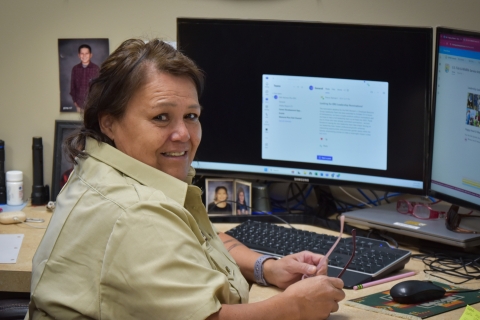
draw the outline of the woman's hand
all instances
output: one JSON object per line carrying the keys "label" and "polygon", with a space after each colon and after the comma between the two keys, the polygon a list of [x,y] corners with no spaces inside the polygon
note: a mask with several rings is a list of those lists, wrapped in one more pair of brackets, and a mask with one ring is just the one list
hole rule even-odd
{"label": "woman's hand", "polygon": [[280,288],[285,289],[294,283],[300,280],[304,274],[309,275],[326,275],[327,271],[327,264],[323,264],[317,271],[317,266],[323,256],[308,251],[304,251],[296,254],[289,255],[277,260],[268,260],[264,262],[264,277],[267,282]]}
{"label": "woman's hand", "polygon": [[279,293],[268,299],[256,303],[223,305],[220,311],[207,318],[208,320],[227,319],[236,319],[240,320],[247,319],[301,319],[312,320],[327,319],[332,312],[338,311],[339,307],[338,302],[345,298],[345,294],[342,289],[344,284],[341,279],[333,278],[321,275],[315,277],[307,278],[290,286],[283,292]]}
{"label": "woman's hand", "polygon": [[291,301],[291,306],[297,307],[298,319],[326,319],[329,317],[330,313],[338,311],[339,307],[338,302],[345,298],[345,294],[342,289],[344,284],[341,279],[321,275],[315,277],[307,278],[292,285],[285,290],[282,294],[288,296],[287,301]]}

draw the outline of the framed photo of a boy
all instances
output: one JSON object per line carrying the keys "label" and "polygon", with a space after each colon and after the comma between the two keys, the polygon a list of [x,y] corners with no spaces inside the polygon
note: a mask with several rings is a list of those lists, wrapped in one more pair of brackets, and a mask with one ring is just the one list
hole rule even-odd
{"label": "framed photo of a boy", "polygon": [[235,214],[234,211],[234,183],[233,179],[205,179],[206,189],[206,206],[208,214],[216,214],[231,215]]}
{"label": "framed photo of a boy", "polygon": [[90,82],[94,79],[98,77],[100,66],[109,54],[109,40],[101,38],[89,38],[85,39],[58,39],[58,43],[60,91],[60,112],[83,112],[84,106],[89,87]]}

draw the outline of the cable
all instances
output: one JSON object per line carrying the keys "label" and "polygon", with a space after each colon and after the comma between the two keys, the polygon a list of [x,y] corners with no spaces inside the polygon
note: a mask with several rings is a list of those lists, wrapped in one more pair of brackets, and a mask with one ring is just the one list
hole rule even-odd
{"label": "cable", "polygon": [[267,212],[264,213],[270,216],[274,217],[279,220],[283,222],[289,226],[290,228],[295,229],[297,229],[290,224],[290,223],[283,219],[278,216],[272,214]]}
{"label": "cable", "polygon": [[344,191],[343,187],[339,187],[339,189],[343,191],[343,192],[349,196],[362,204],[363,204],[368,207],[371,208],[372,208],[372,206],[364,202],[353,196],[345,190]]}
{"label": "cable", "polygon": [[[290,228],[295,229],[297,228],[293,227],[290,223],[283,219],[271,213],[264,211],[255,211],[255,210],[252,206],[246,205],[252,212],[254,211],[257,213],[265,214],[276,218],[277,219],[283,222],[289,226]],[[224,202],[236,203],[236,201],[230,200],[223,200],[225,201],[220,201],[216,204]]]}
{"label": "cable", "polygon": [[24,224],[33,228],[41,229],[45,229],[48,227],[40,227],[34,226],[28,223],[25,222],[21,224]]}
{"label": "cable", "polygon": [[397,248],[399,247],[397,242],[394,238],[384,234],[379,234],[379,236],[385,239],[386,239],[391,242],[394,243],[394,247]]}
{"label": "cable", "polygon": [[368,190],[375,196],[377,205],[380,206],[381,204],[381,200],[378,196],[374,190]]}
{"label": "cable", "polygon": [[293,209],[295,209],[301,205],[302,205],[308,209],[314,209],[307,204],[307,199],[313,188],[313,187],[309,186],[311,187],[307,190],[306,195],[304,193],[305,187],[304,190],[301,190],[297,183],[293,184],[296,186],[300,193],[302,197],[302,201],[293,206]]}
{"label": "cable", "polygon": [[[273,207],[287,211],[287,213],[291,213],[292,209],[296,209],[300,207],[300,206],[304,206],[303,211],[312,210],[313,208],[307,204],[307,199],[314,187],[307,185],[306,183],[302,189],[297,183],[289,183],[286,189],[286,194],[284,198],[280,200],[270,197],[270,202]],[[294,190],[294,186],[299,190],[296,194]],[[297,201],[297,203],[292,205],[290,201]]]}
{"label": "cable", "polygon": [[[292,197],[289,198],[289,192],[288,188],[292,189],[291,188],[292,183],[290,182],[288,187],[287,190],[287,196],[285,197],[286,199],[277,200],[277,199],[272,198],[271,197],[272,201],[279,202],[284,202],[286,201],[291,202],[293,200],[297,199],[300,193],[294,195],[292,191]],[[305,184],[305,186],[301,192],[303,192],[306,188],[307,190],[308,184]],[[270,185],[271,183],[267,184]]]}
{"label": "cable", "polygon": [[368,203],[373,204],[375,206],[376,206],[375,202],[370,199],[360,188],[357,188],[357,191],[362,195],[363,195],[364,198],[367,199]]}
{"label": "cable", "polygon": [[322,195],[328,198],[334,202],[336,204],[338,212],[340,213],[344,212],[349,211],[350,208],[356,208],[361,209],[364,207],[362,206],[361,206],[353,204],[347,202],[336,198],[331,194],[324,191],[325,190],[318,189],[319,192],[323,194]]}
{"label": "cable", "polygon": [[389,192],[385,192],[384,197],[383,197],[387,203],[390,203],[389,199],[388,201],[388,196]]}
{"label": "cable", "polygon": [[[423,271],[425,273],[454,284],[462,284],[471,280],[476,280],[480,279],[480,256],[471,255],[436,253],[428,253],[424,254],[418,254],[412,255],[412,258],[421,260],[427,268]],[[463,279],[463,281],[455,282],[449,279],[448,279],[438,275],[447,275]]]}

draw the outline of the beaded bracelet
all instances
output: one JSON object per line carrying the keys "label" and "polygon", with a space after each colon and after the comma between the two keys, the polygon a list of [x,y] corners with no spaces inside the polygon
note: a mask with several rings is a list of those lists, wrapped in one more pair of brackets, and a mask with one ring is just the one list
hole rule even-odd
{"label": "beaded bracelet", "polygon": [[255,263],[254,268],[254,275],[256,283],[263,286],[269,286],[269,285],[264,278],[263,265],[266,260],[271,259],[276,259],[276,257],[268,255],[263,255],[258,258]]}

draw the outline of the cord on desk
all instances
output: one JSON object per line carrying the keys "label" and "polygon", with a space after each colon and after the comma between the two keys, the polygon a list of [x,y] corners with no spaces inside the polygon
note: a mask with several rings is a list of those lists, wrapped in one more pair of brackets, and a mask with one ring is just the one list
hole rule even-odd
{"label": "cord on desk", "polygon": [[[393,247],[398,249],[399,246],[397,242],[394,238],[389,236],[382,233],[380,234],[379,235],[379,236],[387,240],[388,241],[392,242],[394,244]],[[391,247],[393,246],[391,245],[390,245]]]}
{"label": "cord on desk", "polygon": [[28,223],[24,223],[26,222],[22,223],[33,228],[40,229],[45,229],[48,227],[40,227],[34,226]]}
{"label": "cord on desk", "polygon": [[[462,284],[471,280],[476,280],[480,279],[480,256],[477,256],[469,254],[462,255],[461,253],[457,254],[433,253],[428,253],[424,254],[415,254],[411,256],[414,259],[422,260],[427,268],[423,271],[425,273],[454,284]],[[438,274],[452,276],[463,279],[463,281],[455,282],[438,275]]]}

